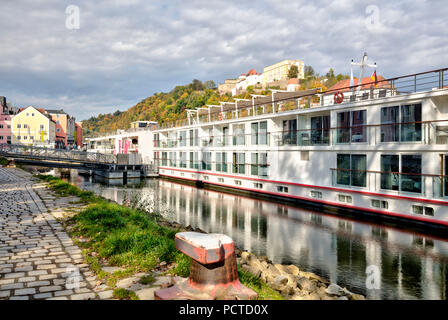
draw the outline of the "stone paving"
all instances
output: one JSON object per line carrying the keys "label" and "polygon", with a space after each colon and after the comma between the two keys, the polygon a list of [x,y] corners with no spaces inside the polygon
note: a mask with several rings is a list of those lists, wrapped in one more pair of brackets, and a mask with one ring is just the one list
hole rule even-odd
{"label": "stone paving", "polygon": [[112,290],[99,282],[95,275],[83,261],[82,252],[65,231],[60,223],[56,220],[64,214],[63,207],[73,207],[76,212],[76,198],[56,198],[41,184],[34,182],[31,174],[16,168],[0,168],[0,299],[21,300],[41,299],[64,300],[112,299]]}

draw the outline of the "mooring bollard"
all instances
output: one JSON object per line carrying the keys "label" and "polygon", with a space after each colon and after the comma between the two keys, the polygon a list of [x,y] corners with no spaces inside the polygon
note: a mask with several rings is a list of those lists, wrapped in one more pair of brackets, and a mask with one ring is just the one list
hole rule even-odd
{"label": "mooring bollard", "polygon": [[191,265],[190,274],[187,280],[181,280],[176,282],[174,286],[158,290],[154,292],[155,298],[161,300],[176,300],[180,299],[191,300],[208,300],[212,299],[243,300],[256,299],[257,295],[254,291],[242,285],[239,281],[237,267],[234,241],[229,237],[222,234],[206,234],[194,232],[183,232],[175,234],[175,244],[176,248],[193,259]]}

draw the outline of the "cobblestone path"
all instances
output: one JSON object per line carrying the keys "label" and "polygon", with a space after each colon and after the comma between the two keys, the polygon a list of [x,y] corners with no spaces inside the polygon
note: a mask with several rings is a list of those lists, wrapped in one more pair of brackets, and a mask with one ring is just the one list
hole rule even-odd
{"label": "cobblestone path", "polygon": [[39,299],[60,299],[64,300],[97,299],[108,299],[112,297],[112,290],[104,285],[97,286],[97,279],[93,273],[83,261],[81,250],[76,246],[55,217],[58,213],[58,207],[67,204],[70,199],[54,199],[42,185],[33,181],[31,174],[15,168],[0,168],[0,299],[22,300]]}

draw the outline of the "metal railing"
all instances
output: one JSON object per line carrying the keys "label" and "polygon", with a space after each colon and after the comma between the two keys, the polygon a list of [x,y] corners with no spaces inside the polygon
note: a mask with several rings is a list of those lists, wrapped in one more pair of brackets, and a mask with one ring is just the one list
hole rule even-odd
{"label": "metal railing", "polygon": [[205,161],[176,160],[165,159],[160,159],[161,167],[170,167],[177,168],[194,169],[204,171],[210,171],[222,173],[237,174],[250,176],[265,177],[269,176],[269,164],[261,164],[241,163],[227,162]]}
{"label": "metal railing", "polygon": [[211,136],[202,136],[191,140],[195,143],[190,143],[190,139],[184,140],[182,144],[180,139],[169,139],[161,140],[158,144],[160,148],[170,148],[193,147],[215,147],[238,146],[247,146],[270,145],[270,133],[260,134],[255,134],[248,134],[223,135]]}
{"label": "metal railing", "polygon": [[409,194],[413,193],[428,196],[428,191],[433,190],[429,196],[440,198],[448,198],[448,176],[444,175],[412,173],[406,172],[398,172],[363,170],[344,169],[330,168],[332,176],[332,186],[351,188],[365,188],[376,191],[391,191],[400,194],[404,193]]}
{"label": "metal railing", "polygon": [[223,147],[246,146],[324,146],[344,144],[356,144],[363,143],[370,144],[406,142],[428,144],[448,144],[448,120],[433,120],[429,121],[401,122],[361,125],[346,127],[339,127],[316,129],[302,129],[296,130],[268,132],[263,134],[244,134],[208,136],[201,136],[195,139],[195,143],[190,143],[189,139],[181,146],[178,139],[169,139],[161,140],[159,144],[159,148],[200,147]]}
{"label": "metal railing", "polygon": [[21,145],[19,144],[0,144],[0,154],[1,156],[17,158],[62,161],[77,162],[90,163],[111,164],[116,163],[116,159],[115,155],[71,150],[48,148]]}

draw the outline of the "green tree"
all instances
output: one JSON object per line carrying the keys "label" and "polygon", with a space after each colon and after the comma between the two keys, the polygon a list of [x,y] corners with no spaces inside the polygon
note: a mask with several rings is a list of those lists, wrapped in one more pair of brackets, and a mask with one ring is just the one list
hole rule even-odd
{"label": "green tree", "polygon": [[208,80],[206,81],[205,81],[203,85],[205,89],[212,89],[216,88],[216,85],[214,81],[212,80]]}
{"label": "green tree", "polygon": [[288,78],[297,78],[298,76],[298,66],[294,65],[292,65],[289,69],[288,74]]}
{"label": "green tree", "polygon": [[201,81],[197,79],[194,79],[191,84],[191,88],[196,91],[204,90],[203,89],[203,85]]}
{"label": "green tree", "polygon": [[305,66],[304,71],[306,79],[307,78],[309,77],[313,77],[315,74],[314,70],[312,66]]}

